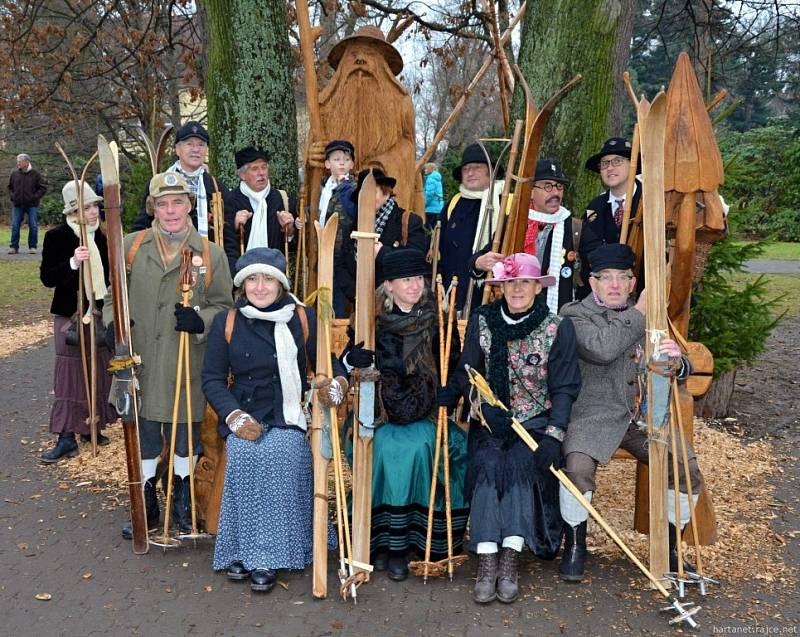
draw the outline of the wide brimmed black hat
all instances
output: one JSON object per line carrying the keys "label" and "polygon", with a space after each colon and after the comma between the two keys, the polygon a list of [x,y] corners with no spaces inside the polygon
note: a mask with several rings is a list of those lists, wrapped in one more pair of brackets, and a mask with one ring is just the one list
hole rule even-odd
{"label": "wide brimmed black hat", "polygon": [[346,140],[332,140],[325,146],[325,158],[327,159],[334,152],[340,150],[350,154],[351,158],[355,159],[355,149],[352,143]]}
{"label": "wide brimmed black hat", "polygon": [[195,137],[202,140],[207,144],[209,143],[209,136],[207,131],[198,121],[187,121],[176,133],[176,137],[175,142],[178,143],[192,137]]}
{"label": "wide brimmed black hat", "polygon": [[603,157],[609,155],[617,155],[631,159],[631,142],[621,137],[612,137],[605,141],[601,150],[597,153],[591,156],[585,163],[585,168],[599,174],[600,170],[600,162]]}
{"label": "wide brimmed black hat", "polygon": [[589,260],[591,272],[596,273],[606,269],[610,269],[625,270],[632,269],[635,261],[635,255],[631,247],[626,244],[612,243],[600,246],[589,254]]}
{"label": "wide brimmed black hat", "polygon": [[260,159],[269,162],[270,160],[270,155],[265,149],[255,146],[249,146],[235,152],[235,161],[237,170],[243,167],[244,165]]}
{"label": "wide brimmed black hat", "polygon": [[462,153],[461,163],[452,170],[452,174],[454,179],[460,182],[462,179],[462,169],[466,164],[473,163],[481,163],[489,166],[486,155],[480,145],[476,143],[474,143],[465,147]]}
{"label": "wide brimmed black hat", "polygon": [[[382,185],[393,189],[398,181],[395,178],[387,176],[382,169],[373,166],[372,170],[376,185]],[[369,173],[370,169],[368,168],[359,172],[357,179],[357,187],[351,194],[352,201],[358,203],[358,197],[364,181]]]}
{"label": "wide brimmed black hat", "polygon": [[569,180],[564,173],[558,161],[554,159],[541,159],[537,161],[535,173],[533,181],[546,180],[554,181],[559,183],[568,184]]}
{"label": "wide brimmed black hat", "polygon": [[430,277],[431,269],[425,258],[425,254],[421,251],[411,247],[403,247],[398,249],[380,251],[376,263],[376,286],[384,282],[406,277],[423,276]]}

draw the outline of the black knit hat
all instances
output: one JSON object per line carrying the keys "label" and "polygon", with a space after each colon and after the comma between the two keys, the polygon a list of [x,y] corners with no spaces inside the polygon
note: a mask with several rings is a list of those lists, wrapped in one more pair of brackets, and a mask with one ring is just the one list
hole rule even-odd
{"label": "black knit hat", "polygon": [[[382,169],[373,166],[372,170],[373,176],[377,185],[382,185],[393,189],[398,181],[395,178],[387,176]],[[368,168],[359,172],[357,179],[357,185],[355,189],[351,194],[352,201],[357,203],[360,192],[364,181],[369,173],[370,169]]]}
{"label": "black knit hat", "polygon": [[554,159],[541,159],[537,161],[535,173],[533,181],[546,180],[554,181],[559,183],[568,184],[569,180],[564,173],[558,161]]}
{"label": "black knit hat", "polygon": [[207,131],[198,121],[187,121],[176,133],[175,143],[181,142],[189,138],[194,137],[203,140],[207,145],[209,142],[209,136]]}
{"label": "black knit hat", "polygon": [[635,261],[635,256],[633,250],[626,244],[612,243],[600,246],[589,254],[589,258],[590,268],[592,273],[597,273],[607,269],[627,270],[632,269]]}
{"label": "black knit hat", "polygon": [[414,248],[403,247],[391,250],[381,250],[376,261],[376,285],[389,281],[401,278],[419,276],[430,276],[431,272],[430,267],[426,260],[423,252]]}
{"label": "black knit hat", "polygon": [[246,164],[250,163],[259,159],[269,162],[270,160],[270,156],[268,152],[261,147],[253,146],[249,146],[235,152],[235,161],[237,170],[241,168]]}
{"label": "black knit hat", "polygon": [[355,159],[355,149],[352,143],[346,140],[332,140],[325,146],[325,156],[326,161],[332,153],[338,150],[343,151],[348,153],[352,159]]}
{"label": "black knit hat", "polygon": [[599,174],[600,170],[600,162],[603,157],[609,155],[616,155],[630,159],[631,157],[631,142],[621,137],[612,137],[605,141],[601,150],[585,161],[585,168]]}

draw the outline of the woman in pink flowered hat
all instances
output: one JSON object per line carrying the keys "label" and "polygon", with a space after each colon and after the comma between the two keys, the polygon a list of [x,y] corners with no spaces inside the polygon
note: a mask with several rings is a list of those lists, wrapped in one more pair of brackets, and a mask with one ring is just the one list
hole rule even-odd
{"label": "woman in pink flowered hat", "polygon": [[[563,523],[559,512],[558,483],[548,467],[561,465],[561,443],[569,422],[571,409],[581,385],[574,327],[569,319],[563,319],[551,312],[541,290],[556,283],[554,276],[542,276],[540,263],[535,256],[519,252],[495,264],[487,283],[501,286],[502,298],[473,312],[468,325],[461,357],[446,387],[437,396],[439,405],[453,406],[468,388],[466,366],[472,367],[485,376],[495,394],[512,412],[477,403],[472,403],[468,440],[468,461],[466,493],[471,500],[470,549],[478,554],[479,562],[473,599],[481,604],[492,601],[513,602],[518,596],[518,557],[525,543],[541,559],[553,559],[559,550]],[[512,413],[540,444],[534,454],[511,428]]]}

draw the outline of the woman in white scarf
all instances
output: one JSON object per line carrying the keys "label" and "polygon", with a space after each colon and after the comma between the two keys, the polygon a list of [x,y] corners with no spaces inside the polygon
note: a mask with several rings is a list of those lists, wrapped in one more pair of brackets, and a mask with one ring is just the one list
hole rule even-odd
{"label": "woman in white scarf", "polygon": [[[51,463],[79,453],[75,433],[87,442],[91,437],[87,422],[88,408],[77,328],[82,325],[78,312],[79,277],[84,273],[83,308],[89,307],[89,298],[94,303],[101,303],[106,291],[108,266],[106,238],[100,226],[98,203],[103,200],[85,183],[83,187],[84,219],[86,224],[87,244],[82,246],[78,214],[78,184],[71,180],[63,188],[65,222],[47,231],[44,238],[40,276],[42,283],[49,288],[54,288],[51,312],[54,316],[55,363],[54,376],[54,398],[50,416],[50,431],[59,435],[56,445],[41,456],[42,462]],[[110,376],[105,372],[110,356],[99,338],[95,366],[97,383],[96,411],[101,428],[116,418],[104,397],[109,395]],[[102,445],[108,444],[108,438],[98,431],[98,442]],[[87,344],[90,330],[84,326]],[[89,349],[87,345],[87,369]]]}
{"label": "woman in white scarf", "polygon": [[[231,580],[249,579],[253,591],[268,591],[275,585],[277,569],[302,569],[312,561],[312,469],[310,448],[306,439],[307,422],[302,405],[303,393],[308,387],[305,371],[316,364],[316,316],[289,292],[285,258],[279,250],[261,247],[247,251],[237,262],[234,281],[240,297],[234,309],[222,311],[215,319],[209,334],[203,370],[203,391],[219,417],[218,432],[226,439],[227,461],[213,565],[215,570],[226,570]],[[341,403],[347,389],[344,370],[336,360],[333,368],[339,376],[325,381],[326,389],[318,391],[319,399],[327,406]],[[229,372],[233,380],[228,384]]]}

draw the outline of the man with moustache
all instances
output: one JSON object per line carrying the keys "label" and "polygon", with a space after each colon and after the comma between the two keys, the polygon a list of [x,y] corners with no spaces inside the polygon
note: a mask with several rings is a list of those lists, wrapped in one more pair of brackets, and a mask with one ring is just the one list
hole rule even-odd
{"label": "man with moustache", "polygon": [[[197,121],[187,121],[176,133],[174,150],[178,160],[166,170],[183,175],[191,192],[194,194],[195,202],[190,214],[191,219],[201,236],[208,237],[213,241],[213,225],[210,221],[210,206],[213,193],[220,192],[224,198],[229,190],[222,180],[211,175],[206,169],[205,164],[208,152],[209,136],[205,128]],[[131,226],[131,232],[150,227],[154,218],[146,209],[147,194],[149,190],[148,184],[139,214]]]}
{"label": "man with moustache", "polygon": [[[614,137],[606,140],[600,151],[589,158],[585,164],[586,169],[598,173],[607,190],[590,202],[583,216],[583,221],[603,243],[618,243],[627,191],[627,183],[630,171],[631,143],[624,138]],[[638,178],[634,183],[634,190],[631,211],[631,219],[636,217],[640,205],[642,189]]]}
{"label": "man with moustache", "polygon": [[469,286],[468,264],[473,254],[491,238],[493,230],[496,225],[500,207],[499,201],[503,188],[503,181],[496,181],[494,185],[492,208],[494,217],[488,222],[486,216],[489,205],[490,183],[490,169],[486,155],[478,143],[467,145],[463,152],[460,164],[453,169],[453,178],[460,182],[459,191],[448,203],[442,222],[439,245],[440,270],[446,287],[454,275],[458,276],[458,286],[456,300],[456,310],[461,310],[465,304]]}
{"label": "man with moustache", "polygon": [[[216,314],[231,304],[232,281],[227,261],[221,248],[200,235],[190,221],[194,195],[183,176],[176,171],[156,174],[150,181],[146,206],[153,218],[152,227],[125,235],[124,250],[129,267],[127,282],[131,324],[131,337],[142,362],[137,372],[140,387],[139,432],[147,525],[150,530],[157,528],[160,513],[156,490],[156,470],[164,443],[169,450],[180,337],[180,332],[189,333],[190,376],[199,380],[205,351],[207,330]],[[190,467],[201,453],[200,430],[205,404],[199,381],[192,385],[190,397],[193,417],[193,457],[189,458],[187,415],[185,401],[181,400],[175,444],[172,518],[181,533],[192,530],[189,486]],[[193,275],[190,308],[181,304],[179,279],[182,249],[191,249]],[[109,288],[104,300],[103,316],[106,327],[106,341],[113,352],[114,333],[112,293]],[[130,523],[123,528],[123,537],[131,539]]]}
{"label": "man with moustache", "polygon": [[[569,182],[556,159],[542,159],[537,162],[534,178],[523,252],[537,256],[542,265],[542,270],[545,274],[557,277],[558,283],[542,290],[550,310],[555,314],[566,303],[585,296],[588,272],[586,255],[600,245],[599,241],[590,228],[584,227],[580,220],[573,218],[569,210],[561,205],[565,187]],[[498,261],[502,261],[505,256],[490,250],[491,246],[487,245],[469,260],[469,270],[472,278],[482,279]]]}
{"label": "man with moustache", "polygon": [[246,251],[258,247],[267,247],[277,249],[284,253],[284,236],[286,232],[291,238],[295,230],[294,217],[289,210],[293,207],[286,192],[273,187],[269,178],[269,154],[265,149],[255,146],[249,146],[235,152],[237,171],[241,181],[238,188],[229,192],[225,200],[224,244],[230,268],[234,269],[236,260]]}

